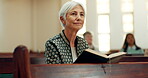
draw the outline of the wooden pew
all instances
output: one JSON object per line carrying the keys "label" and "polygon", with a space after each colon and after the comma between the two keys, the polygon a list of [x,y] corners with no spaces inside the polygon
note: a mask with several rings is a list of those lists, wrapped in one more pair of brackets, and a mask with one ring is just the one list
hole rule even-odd
{"label": "wooden pew", "polygon": [[[16,71],[17,70],[14,63],[13,54],[14,53],[10,52],[8,53],[0,53],[0,74],[14,74]],[[42,52],[38,53],[40,52],[31,52],[33,51],[29,52],[30,59],[31,61],[30,60],[31,64],[45,64],[44,53]],[[14,78],[16,77],[13,75],[11,75],[15,77]]]}
{"label": "wooden pew", "polygon": [[0,53],[0,78],[2,77],[2,78],[6,77],[4,78],[13,78],[14,68],[13,54],[14,53]]}
{"label": "wooden pew", "polygon": [[[8,57],[0,57],[0,74],[11,74],[12,73],[13,74],[14,69],[13,71],[14,67],[13,55],[12,57],[6,56]],[[45,64],[45,60],[44,56],[42,57],[34,56],[37,54],[34,55],[33,53],[33,57],[31,56],[30,58],[31,62],[30,60],[31,64]],[[31,53],[31,55],[32,55],[32,54]]]}
{"label": "wooden pew", "polygon": [[10,73],[9,74],[13,73],[14,63],[13,59],[11,58],[0,58],[0,72],[1,74],[4,73],[8,73],[6,74]]}
{"label": "wooden pew", "polygon": [[13,53],[9,52],[5,52],[7,53],[0,53],[0,58],[13,58]]}
{"label": "wooden pew", "polygon": [[122,61],[122,63],[127,62],[148,62],[148,57],[146,56],[125,56],[119,60],[120,64]]}
{"label": "wooden pew", "polygon": [[18,70],[17,71],[15,74],[16,77],[14,78],[148,78],[148,64],[147,62],[143,63],[133,63],[115,64],[30,64],[29,54],[27,48],[24,46],[20,46],[22,47],[17,47],[14,52],[15,64],[17,65],[15,65]]}
{"label": "wooden pew", "polygon": [[140,63],[142,64],[137,64],[133,63],[135,64],[110,64],[112,65],[108,64],[103,64],[103,66],[100,64],[71,64],[57,65],[53,64],[55,65],[33,65],[31,66],[31,70],[32,78],[50,78],[48,77],[53,78],[147,78],[148,76],[148,64]]}
{"label": "wooden pew", "polygon": [[45,61],[44,52],[32,52],[32,50],[29,54],[31,64],[45,64]]}

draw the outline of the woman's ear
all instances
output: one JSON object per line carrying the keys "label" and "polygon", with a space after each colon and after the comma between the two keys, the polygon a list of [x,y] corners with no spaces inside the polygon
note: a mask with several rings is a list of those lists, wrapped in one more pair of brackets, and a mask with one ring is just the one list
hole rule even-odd
{"label": "woman's ear", "polygon": [[61,23],[62,22],[65,26],[66,23],[64,18],[62,17],[64,16],[60,16]]}

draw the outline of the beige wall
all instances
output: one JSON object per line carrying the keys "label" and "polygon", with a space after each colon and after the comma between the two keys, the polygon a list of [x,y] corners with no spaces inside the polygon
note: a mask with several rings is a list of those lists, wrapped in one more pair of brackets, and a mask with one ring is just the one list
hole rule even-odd
{"label": "beige wall", "polygon": [[26,45],[28,48],[33,50],[36,51],[40,50],[43,51],[45,47],[45,43],[47,40],[60,32],[61,32],[62,27],[60,25],[58,17],[58,12],[60,8],[61,4],[62,4],[69,0],[0,0],[0,52],[13,52],[14,48],[19,45]]}
{"label": "beige wall", "polygon": [[30,48],[31,46],[31,38],[32,34],[30,34],[31,32],[31,4],[30,0],[0,0],[0,5],[1,3],[0,8],[1,6],[0,11],[0,17],[1,15],[0,19],[1,23],[0,21],[0,52],[12,52],[17,45],[23,44]]}
{"label": "beige wall", "polygon": [[33,8],[33,23],[34,31],[33,36],[34,34],[33,39],[33,46],[34,50],[44,50],[45,44],[46,41],[50,38],[59,33],[62,30],[60,30],[61,28],[58,17],[58,13],[60,6],[60,1],[58,0],[34,0],[33,3],[34,3]]}

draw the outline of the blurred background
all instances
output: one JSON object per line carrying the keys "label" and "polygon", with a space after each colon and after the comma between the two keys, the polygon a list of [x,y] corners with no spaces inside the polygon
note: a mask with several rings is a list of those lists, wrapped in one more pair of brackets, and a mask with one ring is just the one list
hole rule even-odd
{"label": "blurred background", "polygon": [[[93,33],[93,42],[96,47],[102,52],[105,52],[111,50],[121,49],[125,36],[126,33],[133,33],[135,37],[137,45],[144,49],[148,49],[148,0],[74,0],[80,2],[85,5],[86,11],[86,19],[85,23],[83,27],[78,33],[79,36],[83,36],[82,35],[85,31],[89,31]],[[60,33],[63,28],[62,27],[59,22],[58,14],[60,7],[66,2],[71,0],[0,0],[0,52],[13,52],[14,48],[19,45],[23,45],[27,46],[30,50],[37,51],[44,51],[45,46],[45,42],[50,38]]]}

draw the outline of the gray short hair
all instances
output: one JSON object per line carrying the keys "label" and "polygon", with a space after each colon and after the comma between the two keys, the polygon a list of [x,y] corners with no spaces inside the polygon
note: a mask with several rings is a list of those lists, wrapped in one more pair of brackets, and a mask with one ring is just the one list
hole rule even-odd
{"label": "gray short hair", "polygon": [[[65,19],[66,19],[66,13],[77,5],[79,5],[83,8],[84,12],[85,15],[85,9],[83,5],[83,4],[80,3],[75,1],[69,1],[65,3],[61,8],[59,12],[59,20],[61,16]],[[60,23],[64,28],[65,26],[61,21],[60,19]]]}

